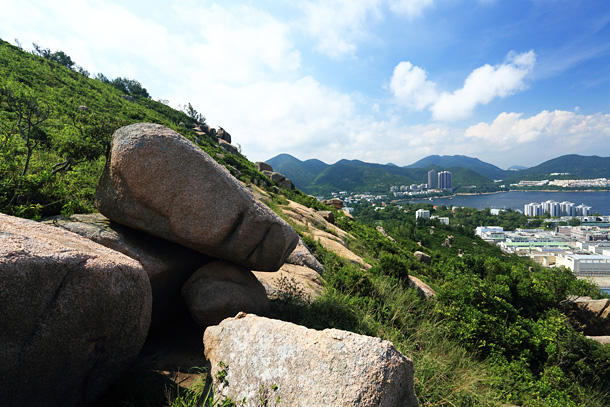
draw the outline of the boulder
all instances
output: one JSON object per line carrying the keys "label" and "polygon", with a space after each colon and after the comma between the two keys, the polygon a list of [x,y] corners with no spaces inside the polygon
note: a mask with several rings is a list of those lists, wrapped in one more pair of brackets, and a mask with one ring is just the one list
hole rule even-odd
{"label": "boulder", "polygon": [[221,127],[220,126],[216,133],[216,137],[217,137],[220,139],[225,141],[230,144],[232,142],[231,135],[225,130]]}
{"label": "boulder", "polygon": [[210,361],[212,377],[217,377],[217,373],[224,369],[225,379],[214,384],[218,392],[235,400],[246,400],[245,406],[258,406],[262,398],[270,402],[279,399],[282,406],[384,406],[417,406],[418,402],[413,389],[413,363],[394,348],[390,342],[337,329],[314,330],[286,322],[240,313],[234,318],[225,319],[220,325],[206,328],[203,338],[206,358]]}
{"label": "boulder", "polygon": [[280,182],[284,180],[285,180],[285,176],[283,174],[276,172],[272,172],[270,177],[269,177],[272,181],[276,182]]}
{"label": "boulder", "polygon": [[573,304],[568,314],[576,326],[580,326],[585,335],[596,336],[606,336],[610,335],[610,300],[606,299],[594,300],[590,297],[572,297],[568,299]]}
{"label": "boulder", "polygon": [[239,152],[238,148],[237,147],[222,139],[219,139],[219,144],[222,149],[229,153],[234,154],[238,154]]}
{"label": "boulder", "polygon": [[285,179],[278,182],[281,187],[288,190],[294,190],[295,188],[294,184],[293,183],[290,179]]}
{"label": "boulder", "polygon": [[112,383],[134,360],[142,348],[149,329],[151,310],[151,288],[146,274],[138,262],[124,255],[70,232],[32,221],[0,214],[0,338],[0,398],[2,406],[67,406],[80,405],[93,400],[103,393]]}
{"label": "boulder", "polygon": [[287,258],[286,262],[292,264],[307,267],[315,271],[321,275],[324,271],[324,267],[314,256],[308,246],[304,243],[299,236],[298,244],[291,254]]}
{"label": "boulder", "polygon": [[71,231],[102,245],[126,255],[140,262],[150,281],[152,292],[152,325],[154,326],[176,315],[184,309],[181,292],[183,284],[196,270],[213,259],[198,252],[185,247],[111,221],[99,213],[74,215],[67,219],[60,217],[43,222]]}
{"label": "boulder", "polygon": [[414,254],[415,258],[420,262],[429,265],[431,264],[431,256],[423,252],[419,251],[415,251]]}
{"label": "boulder", "polygon": [[273,172],[273,167],[265,162],[260,162],[260,161],[255,163],[255,166],[258,171],[263,172],[261,171],[266,171]]}
{"label": "boulder", "polygon": [[429,286],[418,278],[413,276],[409,276],[409,283],[410,287],[416,289],[419,297],[423,299],[427,299],[435,297],[436,295],[435,291]]}
{"label": "boulder", "polygon": [[188,247],[214,257],[228,260],[249,269],[272,271],[279,269],[298,242],[298,235],[290,226],[266,206],[254,198],[250,192],[223,167],[218,164],[196,145],[172,130],[158,124],[135,124],[118,129],[113,136],[109,155],[96,192],[96,204],[100,212],[112,220]]}
{"label": "boulder", "polygon": [[335,222],[335,218],[334,215],[332,211],[317,211],[316,213],[320,215],[323,219],[332,224],[336,223]]}
{"label": "boulder", "polygon": [[273,174],[273,171],[267,170],[263,170],[261,171],[267,178],[271,179],[271,175]]}
{"label": "boulder", "polygon": [[344,203],[341,199],[337,198],[331,198],[333,199],[321,201],[325,204],[333,206],[335,209],[339,210],[343,208]]}
{"label": "boulder", "polygon": [[184,285],[182,291],[183,297],[192,317],[202,327],[219,324],[223,319],[233,316],[242,311],[265,315],[269,309],[269,304],[265,289],[251,271],[229,262],[220,260],[208,264],[197,270]]}
{"label": "boulder", "polygon": [[308,267],[304,266],[286,263],[276,272],[263,272],[253,271],[253,273],[265,288],[268,298],[273,299],[287,300],[287,299],[304,301],[308,302],[320,296],[323,290],[325,283],[318,272]]}

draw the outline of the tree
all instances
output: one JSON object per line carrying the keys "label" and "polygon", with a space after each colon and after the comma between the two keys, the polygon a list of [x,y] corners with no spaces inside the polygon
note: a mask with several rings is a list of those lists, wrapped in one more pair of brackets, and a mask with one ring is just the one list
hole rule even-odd
{"label": "tree", "polygon": [[11,84],[0,85],[0,105],[4,105],[7,112],[8,120],[1,122],[0,126],[5,137],[4,144],[6,145],[14,133],[19,135],[25,144],[26,152],[26,159],[20,176],[23,176],[27,173],[33,151],[40,145],[48,142],[49,137],[46,131],[42,128],[42,124],[51,117],[52,110],[46,102],[38,100],[29,89],[23,89]]}
{"label": "tree", "polygon": [[74,69],[75,63],[65,52],[61,51],[57,51],[53,52],[48,48],[42,48],[37,44],[33,42],[34,50],[34,54],[55,62],[70,69]]}
{"label": "tree", "polygon": [[118,77],[113,80],[109,82],[112,86],[124,93],[128,95],[141,97],[150,98],[148,91],[136,80],[125,78]]}
{"label": "tree", "polygon": [[200,113],[196,110],[194,108],[191,104],[192,103],[188,103],[188,105],[183,107],[183,111],[190,117],[200,124],[205,124],[206,122],[206,118]]}

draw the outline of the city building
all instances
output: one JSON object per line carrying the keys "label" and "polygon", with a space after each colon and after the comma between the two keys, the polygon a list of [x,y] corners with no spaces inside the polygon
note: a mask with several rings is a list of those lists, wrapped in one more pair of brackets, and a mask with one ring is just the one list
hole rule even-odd
{"label": "city building", "polygon": [[556,255],[556,266],[563,266],[571,269],[576,276],[587,277],[610,276],[610,257],[602,255],[595,255],[577,254],[565,253]]}
{"label": "city building", "polygon": [[428,185],[428,189],[433,189],[436,187],[437,175],[436,171],[435,170],[431,170],[429,171],[428,172],[428,179],[427,183]]}
{"label": "city building", "polygon": [[416,211],[416,219],[422,218],[425,219],[429,219],[430,217],[430,210],[420,209]]}
{"label": "city building", "polygon": [[441,189],[452,189],[452,176],[451,172],[447,171],[443,171],[439,173],[438,174],[438,188]]}
{"label": "city building", "polygon": [[524,214],[531,217],[544,215],[543,214],[543,212],[542,205],[538,203],[529,203],[524,206]]}

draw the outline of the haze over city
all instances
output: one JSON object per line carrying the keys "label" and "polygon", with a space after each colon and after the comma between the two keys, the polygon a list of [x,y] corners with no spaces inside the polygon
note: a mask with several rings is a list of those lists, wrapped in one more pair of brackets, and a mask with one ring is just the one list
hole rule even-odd
{"label": "haze over city", "polygon": [[256,1],[206,2],[184,1],[44,1],[4,0],[0,17],[0,37],[31,50],[33,44],[64,52],[93,75],[101,72],[109,78],[126,77],[140,81],[154,99],[165,99],[174,107],[191,103],[213,127],[221,126],[231,133],[250,161],[263,161],[283,152],[303,160],[315,158],[331,163],[344,158],[406,166],[428,155],[469,155],[504,168],[514,165],[531,166],[564,154],[609,156],[610,113],[610,4],[606,1],[478,0]]}

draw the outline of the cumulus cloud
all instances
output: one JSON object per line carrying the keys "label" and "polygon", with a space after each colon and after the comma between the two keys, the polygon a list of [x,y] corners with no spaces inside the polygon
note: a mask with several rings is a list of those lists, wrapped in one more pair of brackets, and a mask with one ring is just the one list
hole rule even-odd
{"label": "cumulus cloud", "polygon": [[421,110],[433,103],[438,99],[438,95],[436,91],[436,84],[428,80],[426,71],[419,67],[413,65],[412,63],[402,61],[394,69],[390,84],[390,88],[394,96],[399,103],[416,110]]}
{"label": "cumulus cloud", "polygon": [[527,79],[533,70],[536,58],[533,50],[523,53],[509,52],[503,64],[492,66],[487,64],[474,70],[465,80],[463,87],[451,93],[447,92],[438,93],[436,83],[427,79],[427,72],[409,62],[401,62],[395,67],[390,84],[390,88],[396,101],[400,104],[415,110],[421,110],[428,107],[434,119],[445,121],[452,121],[466,118],[470,116],[478,105],[486,104],[496,98],[502,98],[523,90],[527,88]]}
{"label": "cumulus cloud", "polygon": [[353,54],[357,47],[356,42],[366,35],[366,20],[381,18],[380,9],[381,0],[364,0],[360,1],[342,0],[326,0],[328,1],[308,2],[303,3],[302,8],[305,15],[307,31],[318,41],[317,50],[323,54],[335,59],[347,55]]}
{"label": "cumulus cloud", "polygon": [[457,120],[469,117],[477,106],[486,104],[496,98],[502,98],[523,90],[527,88],[526,80],[533,70],[536,58],[535,53],[531,50],[525,53],[517,54],[513,52],[509,53],[504,63],[496,66],[485,65],[474,70],[466,79],[463,87],[451,93],[443,92],[431,108],[433,118],[441,120]]}
{"label": "cumulus cloud", "polygon": [[475,138],[505,150],[513,147],[518,144],[538,142],[542,145],[551,146],[556,144],[565,145],[593,144],[605,140],[610,136],[610,114],[602,114],[584,115],[573,112],[556,110],[551,112],[545,110],[534,116],[527,118],[522,118],[523,113],[502,113],[490,124],[482,122],[468,128],[465,132],[465,136],[469,138]]}

